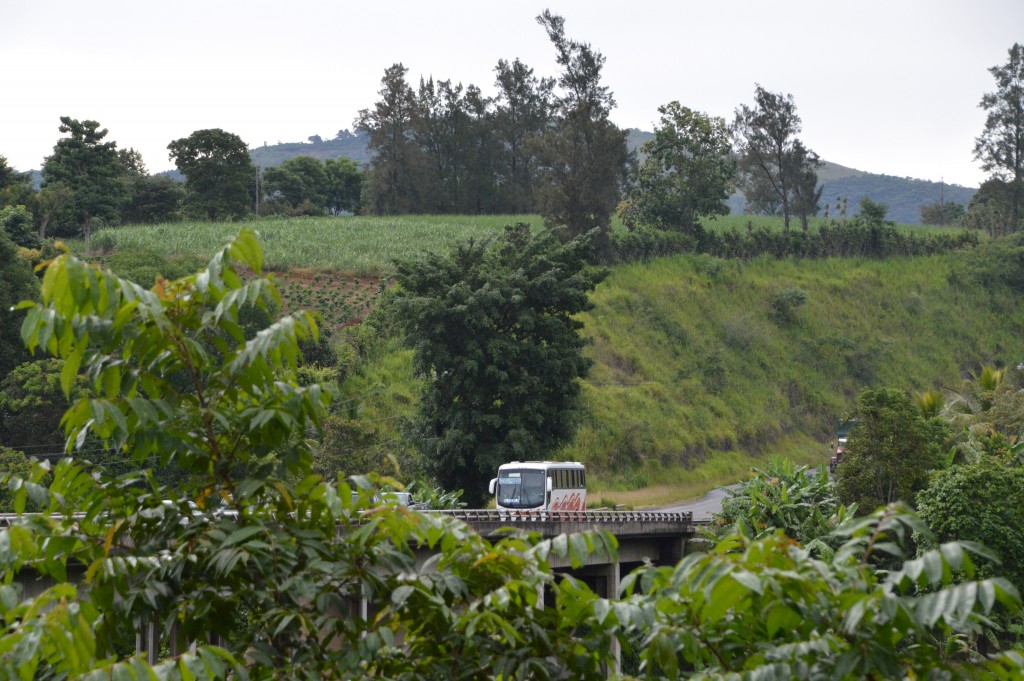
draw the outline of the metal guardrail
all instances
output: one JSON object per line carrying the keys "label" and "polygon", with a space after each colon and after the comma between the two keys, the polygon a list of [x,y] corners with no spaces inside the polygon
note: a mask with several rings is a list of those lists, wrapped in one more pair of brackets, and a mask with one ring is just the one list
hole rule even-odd
{"label": "metal guardrail", "polygon": [[[657,522],[664,522],[694,525],[693,512],[633,511],[591,510],[585,511],[533,511],[482,509],[457,509],[455,510],[433,510],[424,512],[443,514],[469,522],[531,523],[560,522],[594,523]],[[9,527],[24,516],[14,513],[0,513],[0,528]],[[71,516],[75,519],[84,517],[83,513],[77,513]],[[55,519],[65,516],[55,515]],[[703,524],[701,520],[695,524]]]}
{"label": "metal guardrail", "polygon": [[600,510],[582,511],[532,511],[481,509],[458,509],[433,511],[467,521],[518,523],[558,522],[602,523],[647,522],[667,522],[685,524],[693,524],[693,512],[604,511]]}

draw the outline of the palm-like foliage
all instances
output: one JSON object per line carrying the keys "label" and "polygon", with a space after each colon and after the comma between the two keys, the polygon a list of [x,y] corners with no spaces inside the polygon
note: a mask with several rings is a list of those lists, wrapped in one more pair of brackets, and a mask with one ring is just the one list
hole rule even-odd
{"label": "palm-like foliage", "polygon": [[735,489],[723,503],[723,509],[715,521],[720,534],[734,531],[748,538],[759,538],[781,531],[794,540],[803,544],[814,542],[815,547],[827,549],[819,540],[856,511],[839,505],[824,465],[814,469],[797,465],[785,458],[773,457],[764,468],[752,468],[752,477]]}

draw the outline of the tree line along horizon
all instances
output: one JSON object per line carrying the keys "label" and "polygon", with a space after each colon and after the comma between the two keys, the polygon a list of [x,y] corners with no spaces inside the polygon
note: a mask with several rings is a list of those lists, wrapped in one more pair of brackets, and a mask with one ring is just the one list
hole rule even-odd
{"label": "tree line along horizon", "polygon": [[[700,218],[728,214],[727,198],[738,188],[743,193],[748,214],[780,215],[787,230],[794,219],[807,231],[808,219],[832,208],[822,205],[817,173],[823,161],[800,140],[801,122],[792,95],[771,91],[756,83],[753,104],[740,104],[731,123],[672,101],[659,108],[660,121],[639,154],[626,151],[625,132],[609,120],[616,99],[601,80],[605,57],[588,44],[567,38],[563,18],[546,11],[537,18],[552,42],[561,74],[543,78],[519,60],[500,60],[495,68],[496,93],[489,97],[477,86],[421,77],[417,88],[407,81],[408,68],[399,63],[386,69],[375,105],[360,111],[352,127],[366,136],[370,161],[365,167],[347,158],[322,160],[302,155],[264,169],[255,166],[241,137],[221,129],[200,130],[168,144],[169,156],[185,179],[183,185],[161,175],[149,175],[139,152],[104,141],[108,131],[95,122],[61,116],[59,131],[64,134],[43,164],[41,188],[34,190],[28,173],[15,172],[0,155],[0,208],[23,206],[39,237],[88,235],[97,227],[182,219],[233,220],[254,215],[423,214],[540,214],[548,227],[559,226],[571,237],[594,230],[597,253],[607,252],[611,217],[618,214],[627,228],[692,234],[700,229]],[[975,141],[974,156],[990,174],[965,211],[962,204],[938,202],[921,208],[925,224],[964,224],[996,235],[1019,229],[1022,191],[1021,121],[1012,114],[1022,72],[1021,45],[1013,45],[1006,64],[991,68],[998,89],[984,94],[979,105],[987,111],[985,128]]]}

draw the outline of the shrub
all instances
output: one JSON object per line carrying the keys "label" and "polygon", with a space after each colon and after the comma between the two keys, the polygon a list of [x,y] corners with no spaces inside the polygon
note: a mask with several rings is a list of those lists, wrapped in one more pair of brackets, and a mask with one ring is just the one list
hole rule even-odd
{"label": "shrub", "polygon": [[779,292],[772,300],[770,304],[770,316],[776,321],[781,324],[791,324],[796,322],[797,318],[797,310],[807,302],[807,293],[798,287],[789,287]]}
{"label": "shrub", "polygon": [[1024,543],[1020,542],[1024,534],[1024,468],[1004,466],[982,459],[977,464],[958,466],[937,472],[926,488],[917,495],[917,504],[920,515],[935,535],[937,541],[976,541],[995,552],[1002,565],[984,559],[980,565],[980,573],[987,576],[1002,575],[1011,579],[1020,590],[1024,590]]}

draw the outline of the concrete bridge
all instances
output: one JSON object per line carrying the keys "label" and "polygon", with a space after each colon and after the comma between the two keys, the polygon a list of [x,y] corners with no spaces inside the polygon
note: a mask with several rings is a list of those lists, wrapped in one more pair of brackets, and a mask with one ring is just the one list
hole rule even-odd
{"label": "concrete bridge", "polygon": [[[590,563],[596,565],[608,565],[614,562],[621,564],[640,564],[647,561],[660,565],[676,564],[686,552],[687,543],[696,533],[693,514],[689,512],[597,511],[567,511],[541,512],[461,509],[446,511],[433,511],[463,520],[484,538],[497,538],[510,529],[538,533],[546,538],[598,529],[608,531],[617,538],[619,544],[618,555],[614,561],[608,556],[592,555]],[[566,567],[567,563],[555,567]]]}

